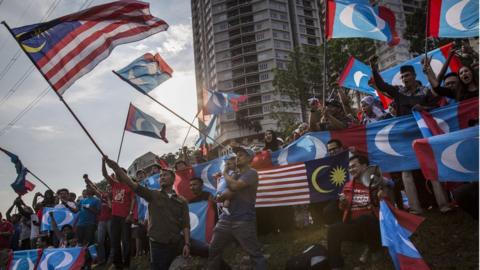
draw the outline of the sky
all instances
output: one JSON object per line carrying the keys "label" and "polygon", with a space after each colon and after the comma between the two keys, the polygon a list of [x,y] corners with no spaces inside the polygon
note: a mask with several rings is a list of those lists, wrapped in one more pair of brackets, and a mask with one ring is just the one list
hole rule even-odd
{"label": "sky", "polygon": [[[84,124],[105,154],[113,159],[117,156],[128,107],[130,102],[145,112],[166,124],[166,132],[169,143],[148,137],[126,132],[119,164],[126,168],[138,157],[149,151],[159,155],[170,152],[175,152],[180,148],[188,130],[188,125],[166,110],[139,93],[115,76],[110,70],[120,69],[146,52],[159,53],[174,70],[173,77],[162,84],[149,94],[188,120],[193,119],[196,113],[196,97],[190,0],[149,0],[150,10],[153,15],[166,21],[170,26],[167,31],[158,33],[141,41],[117,46],[109,56],[89,73],[79,79],[64,93],[63,97]],[[101,156],[74,119],[52,90],[48,90],[43,98],[6,132],[0,132],[0,146],[18,155],[25,166],[49,185],[52,189],[67,188],[79,195],[84,187],[82,175],[87,173],[94,182],[101,180]],[[0,130],[4,129],[25,108],[40,95],[48,87],[47,83],[25,55],[3,25],[0,25],[0,116]],[[39,22],[44,18],[48,20],[78,11],[83,6],[93,6],[109,2],[102,0],[26,0],[22,1],[4,0],[0,2],[0,21],[6,21],[12,28]],[[0,210],[3,214],[17,196],[9,185],[16,179],[15,168],[6,155],[0,153]],[[47,189],[32,176],[26,177],[37,186],[34,191],[24,196],[26,203],[30,205],[35,192],[43,192]],[[197,133],[191,131],[186,144],[192,146]],[[29,75],[20,86],[18,81]],[[5,73],[7,65],[12,67]]]}

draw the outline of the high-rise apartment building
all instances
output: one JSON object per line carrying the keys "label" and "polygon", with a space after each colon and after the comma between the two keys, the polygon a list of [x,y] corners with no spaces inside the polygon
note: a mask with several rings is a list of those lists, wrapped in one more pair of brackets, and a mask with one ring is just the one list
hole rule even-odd
{"label": "high-rise apartment building", "polygon": [[413,57],[409,50],[410,42],[402,37],[407,29],[406,15],[413,14],[416,10],[424,8],[425,2],[427,0],[380,0],[377,1],[380,5],[388,7],[395,14],[396,20],[396,30],[400,38],[400,43],[393,47],[389,47],[387,43],[383,42],[377,42],[377,48],[376,52],[378,56],[378,62],[380,70],[383,70],[408,60]]}
{"label": "high-rise apartment building", "polygon": [[318,0],[192,0],[191,2],[198,109],[206,102],[204,93],[204,89],[209,89],[236,93],[248,96],[248,101],[241,104],[239,112],[222,115],[218,130],[218,141],[222,143],[232,139],[251,138],[258,137],[260,127],[264,130],[277,128],[277,121],[271,117],[271,113],[276,110],[290,114],[300,120],[300,108],[284,108],[272,106],[278,101],[286,101],[290,99],[276,92],[272,84],[274,77],[274,68],[285,69],[289,60],[289,55],[295,46],[304,45],[319,45],[321,40]]}

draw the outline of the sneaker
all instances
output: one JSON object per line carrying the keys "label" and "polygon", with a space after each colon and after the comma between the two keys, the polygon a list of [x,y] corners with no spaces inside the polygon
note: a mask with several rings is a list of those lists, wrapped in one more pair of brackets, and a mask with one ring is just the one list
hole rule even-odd
{"label": "sneaker", "polygon": [[454,211],[454,209],[449,206],[444,206],[439,209],[439,210],[442,214],[446,214]]}
{"label": "sneaker", "polygon": [[370,251],[368,245],[364,250],[359,258],[359,261],[362,263],[366,263],[368,260],[370,255]]}

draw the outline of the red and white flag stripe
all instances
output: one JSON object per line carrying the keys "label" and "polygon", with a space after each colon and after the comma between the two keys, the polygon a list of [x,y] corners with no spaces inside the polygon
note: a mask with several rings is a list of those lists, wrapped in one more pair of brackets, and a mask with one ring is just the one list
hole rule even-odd
{"label": "red and white flag stripe", "polygon": [[272,168],[258,171],[259,179],[259,183],[257,191],[256,207],[267,207],[293,205],[308,204],[310,203],[310,199],[307,174],[304,163],[294,163],[292,164],[279,166]]}
{"label": "red and white flag stripe", "polygon": [[168,24],[164,21],[152,16],[149,11],[149,4],[139,1],[118,1],[112,3],[99,6],[60,18],[61,21],[71,21],[78,20],[82,25],[67,35],[45,54],[37,63],[42,72],[52,84],[55,90],[61,94],[79,78],[90,71],[100,62],[109,56],[114,47],[118,45],[141,40],[151,35],[168,29]]}

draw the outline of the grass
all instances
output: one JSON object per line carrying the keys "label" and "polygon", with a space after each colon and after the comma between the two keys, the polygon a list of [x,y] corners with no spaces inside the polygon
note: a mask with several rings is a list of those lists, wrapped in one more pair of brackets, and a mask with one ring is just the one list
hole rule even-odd
{"label": "grass", "polygon": [[[426,219],[413,236],[412,240],[428,265],[434,270],[462,270],[479,269],[479,244],[478,223],[458,208],[455,212],[443,215],[436,211],[426,212]],[[326,229],[312,226],[288,233],[272,234],[259,237],[264,247],[264,253],[267,257],[269,269],[284,269],[287,261],[291,257],[300,253],[312,244],[321,244],[326,245]],[[251,269],[246,264],[246,255],[238,246],[232,245],[225,252],[225,260],[235,269]],[[354,266],[358,266],[358,259],[362,250],[363,245],[352,243],[345,243],[342,250],[346,263],[345,269],[350,269]],[[362,265],[362,269],[369,270],[395,270],[386,251],[379,262]],[[133,261],[137,269],[148,269],[148,257],[142,257]],[[203,269],[197,267],[181,269]],[[95,268],[101,270],[104,268]]]}

